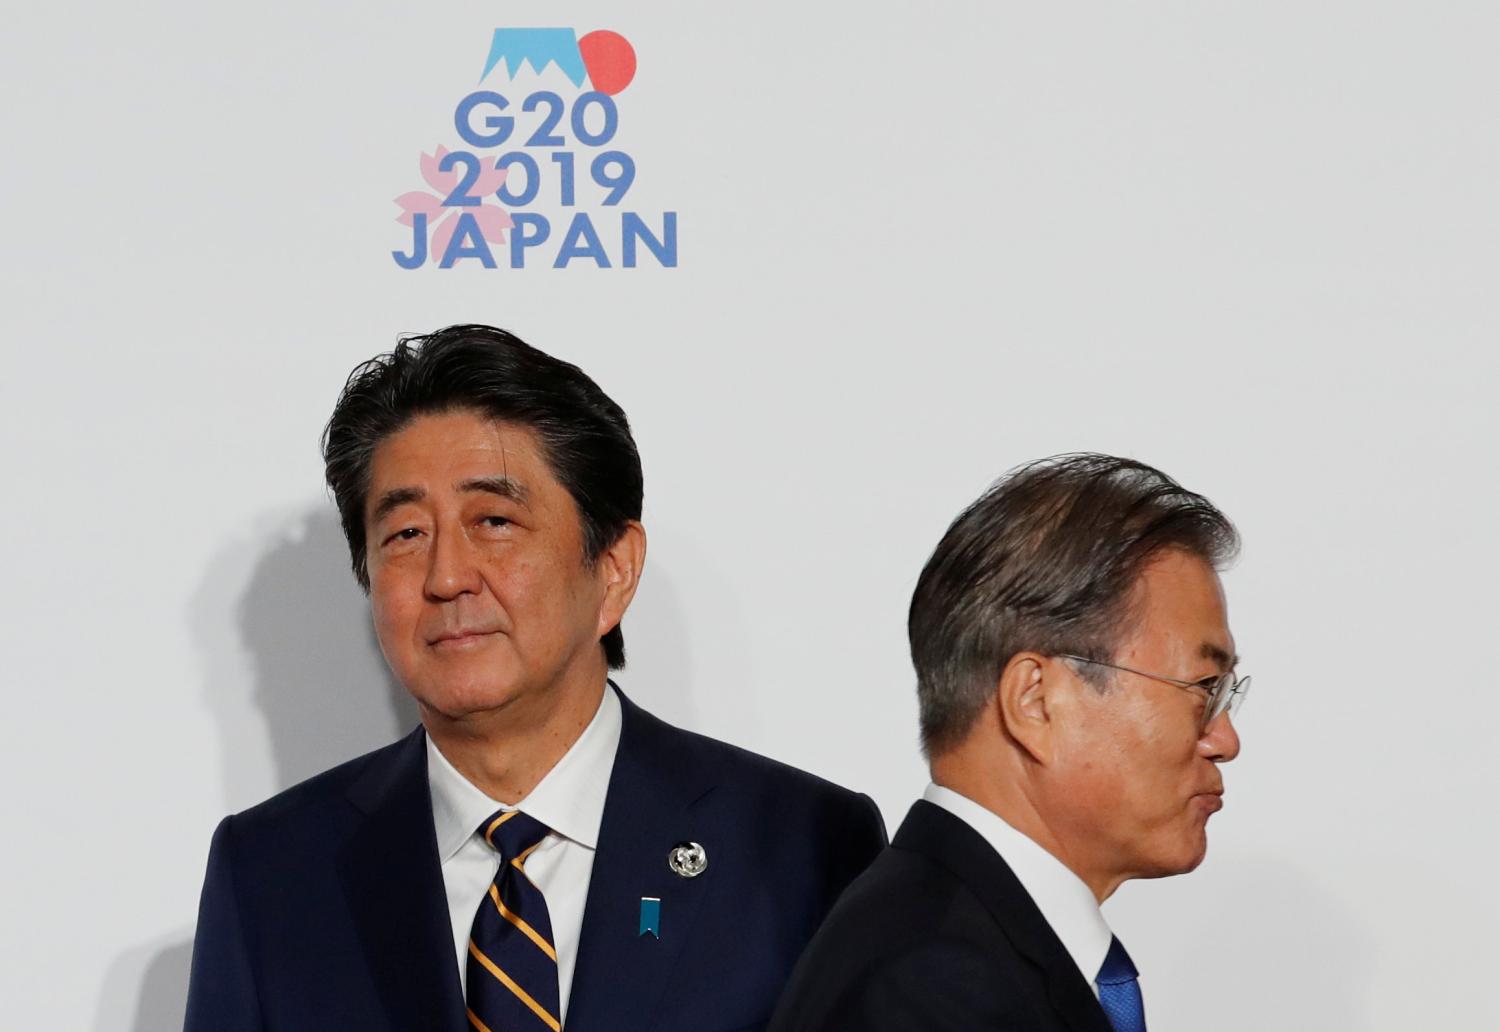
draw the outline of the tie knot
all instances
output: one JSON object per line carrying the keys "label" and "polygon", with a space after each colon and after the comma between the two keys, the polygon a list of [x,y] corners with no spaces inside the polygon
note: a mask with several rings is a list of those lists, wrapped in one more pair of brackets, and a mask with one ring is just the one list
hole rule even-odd
{"label": "tie knot", "polygon": [[522,860],[551,830],[537,820],[518,810],[501,810],[492,815],[477,829],[487,842],[506,860]]}
{"label": "tie knot", "polygon": [[1100,985],[1117,985],[1137,980],[1138,972],[1118,937],[1112,937],[1109,949],[1095,982]]}

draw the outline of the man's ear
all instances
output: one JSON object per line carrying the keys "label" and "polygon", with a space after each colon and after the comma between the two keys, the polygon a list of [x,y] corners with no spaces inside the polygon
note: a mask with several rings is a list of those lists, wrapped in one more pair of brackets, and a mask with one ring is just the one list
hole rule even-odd
{"label": "man's ear", "polygon": [[620,623],[636,592],[645,559],[647,545],[644,527],[638,521],[630,521],[615,542],[606,548],[597,561],[598,573],[605,591],[599,610],[598,633],[601,637]]}
{"label": "man's ear", "polygon": [[1037,763],[1045,765],[1051,762],[1053,745],[1053,712],[1049,705],[1049,692],[1056,687],[1051,665],[1046,657],[1034,652],[1021,652],[1010,658],[1001,674],[997,688],[999,716],[1006,733],[1020,745]]}

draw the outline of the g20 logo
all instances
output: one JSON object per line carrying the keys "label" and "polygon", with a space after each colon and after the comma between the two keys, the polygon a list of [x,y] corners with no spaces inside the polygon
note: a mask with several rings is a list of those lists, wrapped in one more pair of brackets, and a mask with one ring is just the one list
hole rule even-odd
{"label": "g20 logo", "polygon": [[452,125],[464,149],[437,148],[419,159],[420,171],[431,191],[411,191],[395,199],[403,210],[397,221],[411,229],[410,246],[391,253],[399,267],[414,270],[430,263],[444,270],[467,260],[489,268],[526,268],[529,259],[550,258],[552,268],[567,268],[577,261],[598,268],[634,268],[646,261],[668,268],[677,266],[677,212],[663,211],[650,216],[625,206],[638,175],[634,156],[614,145],[622,117],[615,98],[633,79],[636,66],[634,48],[619,34],[600,30],[577,39],[572,29],[496,29],[481,82],[503,63],[512,82],[527,64],[539,75],[553,65],[577,88],[587,79],[591,88],[569,96],[545,87],[514,96],[488,87],[474,90],[457,102]]}

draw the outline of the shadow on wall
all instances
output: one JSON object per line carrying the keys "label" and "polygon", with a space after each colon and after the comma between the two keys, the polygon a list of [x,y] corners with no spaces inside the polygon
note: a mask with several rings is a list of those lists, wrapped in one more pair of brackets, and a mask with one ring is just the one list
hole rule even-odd
{"label": "shadow on wall", "polygon": [[[338,763],[395,740],[418,724],[416,705],[391,677],[375,640],[367,602],[349,570],[347,547],[333,509],[321,507],[276,518],[250,541],[238,541],[215,557],[194,600],[193,627],[206,672],[204,697],[220,728],[226,809],[240,810]],[[236,601],[227,607],[221,597],[240,585]]]}
{"label": "shadow on wall", "polygon": [[[256,566],[237,610],[237,624],[253,670],[253,702],[265,720],[275,771],[274,791],[282,790],[335,764],[391,742],[418,724],[417,706],[389,672],[375,638],[367,603],[349,568],[347,543],[331,508],[310,513],[281,536]],[[226,758],[236,751],[234,728],[224,728]]]}
{"label": "shadow on wall", "polygon": [[[367,602],[349,570],[347,546],[333,510],[320,508],[273,521],[268,531],[224,549],[210,566],[192,604],[192,625],[206,674],[204,697],[220,728],[226,808],[239,810],[340,762],[395,740],[418,724],[416,705],[390,675],[373,634]],[[182,1028],[191,953],[190,936],[139,948],[116,958],[107,972],[95,1032],[163,1032]],[[237,602],[227,603],[222,596],[242,584]]]}
{"label": "shadow on wall", "polygon": [[132,950],[116,959],[106,971],[95,1028],[99,1032],[117,1032],[126,1028],[132,1032],[173,1032],[182,1028],[185,1010],[185,993],[191,956],[191,941],[183,940],[164,946],[157,944]]}

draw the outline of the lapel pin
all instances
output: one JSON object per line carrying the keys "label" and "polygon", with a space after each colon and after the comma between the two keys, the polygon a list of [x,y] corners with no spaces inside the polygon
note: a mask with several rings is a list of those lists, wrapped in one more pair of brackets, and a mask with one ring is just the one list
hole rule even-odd
{"label": "lapel pin", "polygon": [[638,937],[643,936],[649,932],[656,939],[660,940],[660,897],[642,897],[640,903],[640,926]]}
{"label": "lapel pin", "polygon": [[695,842],[683,842],[672,848],[668,856],[668,865],[673,872],[684,878],[695,878],[706,870],[708,862],[706,852],[703,846]]}

